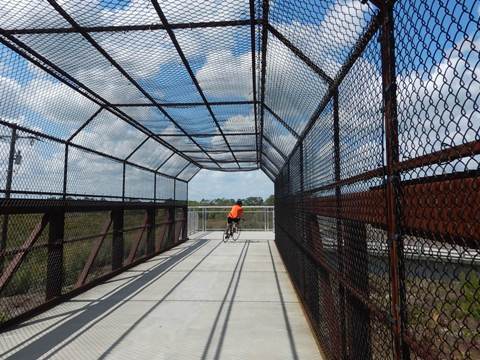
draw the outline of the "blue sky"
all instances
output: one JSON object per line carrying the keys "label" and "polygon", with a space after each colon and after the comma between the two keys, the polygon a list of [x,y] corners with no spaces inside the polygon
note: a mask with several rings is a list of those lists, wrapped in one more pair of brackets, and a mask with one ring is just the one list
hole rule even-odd
{"label": "blue sky", "polygon": [[202,170],[189,182],[189,199],[194,200],[222,198],[243,198],[251,196],[260,196],[264,198],[274,193],[273,182],[260,170],[256,171],[231,173],[206,170]]}
{"label": "blue sky", "polygon": [[[479,41],[477,16],[480,12],[477,0],[465,0],[460,7],[458,1],[409,0],[396,6],[398,95],[401,159],[417,157],[440,149],[445,144],[453,146],[479,138],[477,95],[480,92],[477,60]],[[0,45],[0,116],[2,120],[66,139],[99,109],[98,105],[27,61],[5,46]],[[270,23],[332,77],[337,73],[357,38],[373,14],[372,8],[356,0],[341,1],[325,0],[292,9],[290,0],[271,1]],[[380,166],[384,157],[381,103],[381,73],[378,41],[372,41],[340,86],[341,145],[343,177]],[[175,34],[208,100],[247,100],[252,98],[250,26],[221,28],[177,29]],[[201,101],[200,97],[165,30],[92,33],[92,37],[154,98],[161,101]],[[112,103],[148,103],[145,97],[115,68],[78,33],[61,34],[23,34],[16,37]],[[268,41],[265,103],[299,134],[326,92],[326,84],[273,35]],[[98,0],[95,6],[86,8],[78,1],[65,2],[62,6],[83,26],[160,23],[158,16],[147,0]],[[117,157],[125,157],[145,139],[145,134],[104,110],[73,139],[72,143],[92,148]],[[202,171],[191,185],[191,197],[220,197],[269,196],[273,191],[271,183],[260,171],[240,175]],[[192,0],[185,2],[174,0],[161,3],[170,23],[197,21],[249,19],[249,2],[225,0],[214,1]],[[47,179],[41,189],[63,188],[64,147],[55,144],[38,142],[30,146],[25,141],[17,146],[24,156],[24,162],[15,170],[26,179],[39,178],[39,173],[58,174],[59,184]],[[49,6],[41,7],[31,0],[17,0],[0,9],[0,27],[7,29],[44,26],[67,27],[65,20]],[[330,108],[320,115],[321,119],[306,140],[309,156],[316,160],[305,172],[316,182],[323,181],[321,173],[331,174],[332,112]],[[69,188],[87,175],[101,179],[118,175],[119,163],[79,151],[69,153]],[[213,112],[225,132],[254,131],[253,106],[212,106]],[[191,133],[216,132],[217,128],[206,107],[165,108],[178,124]],[[122,108],[133,118],[157,134],[182,133],[155,107],[136,107]],[[294,146],[296,140],[267,110],[264,117],[264,132],[286,156]],[[172,152],[152,140],[147,142],[129,159],[133,163],[154,168]],[[221,151],[210,155],[218,161],[231,159],[222,137],[194,137],[205,149]],[[238,153],[246,162],[256,158],[254,137],[226,136],[233,148],[252,150],[248,153]],[[183,150],[198,150],[188,138],[165,136],[165,140]],[[186,161],[174,156],[159,172],[173,175]],[[284,159],[265,141],[262,149],[280,168]],[[7,165],[8,141],[0,143],[0,171]],[[75,192],[105,191],[97,181],[80,186]],[[201,152],[187,153],[202,166],[213,166]],[[126,181],[145,191],[140,176],[138,181]],[[10,130],[0,126],[0,132],[9,134]],[[34,184],[41,181],[22,181]]]}

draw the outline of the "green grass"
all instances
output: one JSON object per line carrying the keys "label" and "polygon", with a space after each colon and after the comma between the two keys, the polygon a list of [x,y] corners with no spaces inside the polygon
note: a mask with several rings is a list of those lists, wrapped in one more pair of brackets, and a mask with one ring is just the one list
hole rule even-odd
{"label": "green grass", "polygon": [[[47,246],[49,230],[47,226],[10,281],[0,294],[0,323],[33,307],[44,301],[48,255]],[[86,213],[67,213],[65,219],[63,254],[63,271],[62,292],[68,292],[73,288],[86,262],[96,238],[92,238],[71,242],[70,240],[99,235],[110,215],[108,211]],[[8,235],[6,249],[12,250],[21,248],[36,226],[41,220],[42,214],[19,214],[9,216],[8,223]],[[109,271],[111,264],[111,246],[112,236],[108,235],[103,244],[92,267],[88,280],[89,281]],[[126,211],[124,221],[125,228],[136,227],[143,225],[145,211]],[[127,256],[131,244],[138,234],[138,230],[125,233],[125,257]],[[5,256],[2,260],[3,267],[7,267],[16,254]],[[163,221],[164,211],[159,211],[159,221]],[[33,299],[26,302],[25,297]],[[142,244],[140,252],[144,251]],[[5,221],[1,216],[1,222]]]}

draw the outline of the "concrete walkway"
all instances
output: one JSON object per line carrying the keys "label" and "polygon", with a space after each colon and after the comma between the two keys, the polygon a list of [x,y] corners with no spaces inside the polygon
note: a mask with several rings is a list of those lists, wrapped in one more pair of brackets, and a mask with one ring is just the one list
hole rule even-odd
{"label": "concrete walkway", "polygon": [[193,236],[191,240],[124,273],[22,324],[16,329],[0,334],[0,359],[36,359],[40,358],[65,359],[216,359],[321,359],[314,339],[274,243],[272,233],[244,232],[237,242],[222,243],[220,231]]}

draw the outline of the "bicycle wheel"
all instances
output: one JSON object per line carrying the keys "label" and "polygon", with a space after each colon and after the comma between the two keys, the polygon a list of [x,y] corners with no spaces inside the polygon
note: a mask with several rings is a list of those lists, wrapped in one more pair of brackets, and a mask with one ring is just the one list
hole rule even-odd
{"label": "bicycle wheel", "polygon": [[232,235],[232,239],[235,241],[239,238],[241,231],[241,229],[239,225],[237,224],[235,228],[235,230]]}
{"label": "bicycle wheel", "polygon": [[229,233],[229,228],[227,225],[227,227],[224,231],[223,236],[222,238],[223,242],[227,242],[229,237],[228,234],[229,236],[228,231]]}

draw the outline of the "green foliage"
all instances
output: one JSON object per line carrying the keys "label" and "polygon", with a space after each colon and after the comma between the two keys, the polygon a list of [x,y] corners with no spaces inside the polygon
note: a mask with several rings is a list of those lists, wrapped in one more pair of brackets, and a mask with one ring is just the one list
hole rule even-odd
{"label": "green foliage", "polygon": [[472,316],[475,320],[480,321],[480,277],[476,271],[472,271],[467,274],[463,273],[460,276],[461,290],[461,294],[458,305],[463,315],[468,316]]}
{"label": "green foliage", "polygon": [[[189,206],[230,206],[234,204],[238,199],[215,198],[217,199],[203,199],[199,201],[193,200],[189,200]],[[262,197],[254,197],[254,196],[241,199],[244,205],[247,206],[274,205],[274,195],[270,195],[265,201]]]}
{"label": "green foliage", "polygon": [[275,201],[275,199],[274,195],[270,195],[264,202],[264,206],[265,205],[273,206]]}
{"label": "green foliage", "polygon": [[0,311],[0,324],[7,321],[10,318],[7,313]]}

